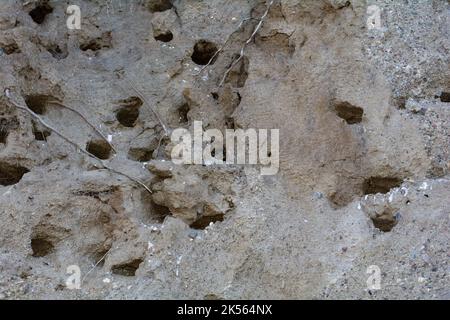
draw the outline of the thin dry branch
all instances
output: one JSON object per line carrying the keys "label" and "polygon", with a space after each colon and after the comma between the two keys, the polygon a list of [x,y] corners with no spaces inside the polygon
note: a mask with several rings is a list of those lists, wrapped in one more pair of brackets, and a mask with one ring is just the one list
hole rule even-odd
{"label": "thin dry branch", "polygon": [[141,186],[150,193],[152,192],[144,183],[137,179],[132,177],[125,173],[119,171],[108,166],[105,162],[89,152],[70,139],[44,120],[38,115],[30,109],[15,102],[12,97],[9,89],[5,89],[5,95],[10,102],[17,108],[21,110],[25,111],[29,114],[35,119],[42,125],[53,132],[64,140],[89,157],[95,160],[101,164],[101,168],[105,169],[111,172],[116,174],[121,175],[127,178]]}
{"label": "thin dry branch", "polygon": [[[158,113],[152,106],[148,101],[146,98],[136,86],[133,81],[129,78],[122,74],[118,74],[119,77],[123,75],[122,79],[124,79],[138,96],[155,116],[163,129],[164,133],[164,136],[169,136],[170,134],[170,130],[169,128],[161,118]],[[124,89],[123,86],[122,89]]]}
{"label": "thin dry branch", "polygon": [[259,20],[259,21],[251,35],[244,44],[241,50],[238,58],[234,60],[230,67],[227,69],[222,79],[219,84],[220,88],[224,83],[229,74],[232,70],[242,59],[244,57],[246,46],[252,42],[254,37],[258,33],[264,22],[264,21],[268,14],[271,8],[275,1],[276,0],[271,0],[268,4],[266,9],[264,13]]}
{"label": "thin dry branch", "polygon": [[56,100],[51,100],[47,103],[54,104],[60,107],[65,108],[75,113],[81,117],[90,127],[106,141],[114,152],[115,153],[117,154],[117,152],[113,145],[111,143],[100,130],[95,127],[82,113],[75,109],[71,107],[67,106]]}
{"label": "thin dry branch", "polygon": [[251,18],[246,18],[241,21],[237,27],[233,32],[229,34],[226,40],[223,45],[219,48],[211,58],[206,65],[205,65],[195,74],[193,75],[197,76],[201,74],[207,67],[209,67],[219,54],[221,52],[222,52],[227,45],[233,35],[241,29],[245,22],[249,21],[250,20],[258,20],[260,19],[253,18],[249,17]]}
{"label": "thin dry branch", "polygon": [[82,284],[89,274],[103,261],[110,252],[112,250],[112,246],[95,264],[89,271],[85,274],[80,283]]}

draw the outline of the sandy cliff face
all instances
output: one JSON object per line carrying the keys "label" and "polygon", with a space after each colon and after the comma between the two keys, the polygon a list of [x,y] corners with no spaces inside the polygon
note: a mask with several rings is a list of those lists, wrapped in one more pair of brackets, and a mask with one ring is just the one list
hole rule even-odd
{"label": "sandy cliff face", "polygon": [[[449,241],[450,197],[449,1],[274,0],[258,32],[251,37],[271,1],[190,0],[76,1],[81,10],[81,30],[67,29],[66,1],[1,1],[0,6],[0,282],[0,298],[194,298],[199,299],[246,298],[450,298]],[[191,129],[195,121],[203,121],[203,129],[280,129],[280,166],[277,175],[263,177],[258,166],[223,165],[211,166],[173,164],[170,157],[173,146],[166,134],[180,127]],[[66,287],[67,267],[73,265],[81,269],[81,289],[71,290]],[[369,288],[367,282],[374,265],[381,273],[381,290]],[[19,106],[26,107],[55,128],[52,132]],[[103,161],[103,165],[64,140],[59,133]],[[380,13],[380,28],[369,28],[368,22],[377,9]],[[234,63],[245,45],[244,57]]]}

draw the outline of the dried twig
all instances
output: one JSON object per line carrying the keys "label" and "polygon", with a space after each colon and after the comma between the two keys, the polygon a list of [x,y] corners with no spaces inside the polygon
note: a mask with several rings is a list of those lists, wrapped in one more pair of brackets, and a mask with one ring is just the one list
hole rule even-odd
{"label": "dried twig", "polygon": [[15,102],[12,97],[9,89],[5,89],[5,95],[8,99],[15,107],[28,113],[42,125],[53,132],[64,140],[89,157],[95,160],[100,163],[103,169],[106,169],[113,173],[123,176],[140,185],[150,193],[152,192],[144,183],[135,178],[134,178],[127,174],[119,171],[108,166],[105,162],[83,148],[49,124],[38,115],[30,109]]}
{"label": "dried twig", "polygon": [[107,250],[107,251],[95,264],[84,276],[81,281],[80,284],[82,284],[89,274],[103,261],[110,252],[112,250],[112,246],[111,248]]}
{"label": "dried twig", "polygon": [[[163,129],[165,134],[164,136],[169,136],[170,134],[170,130],[168,127],[161,118],[158,113],[152,106],[141,92],[137,88],[133,81],[125,76],[123,76],[123,78],[130,86],[133,90],[155,116]],[[117,75],[121,76],[121,73]]]}
{"label": "dried twig", "polygon": [[[127,81],[129,85],[135,92],[138,96],[150,110],[155,116],[160,124],[164,132],[164,134],[160,137],[159,141],[158,146],[154,151],[153,154],[155,157],[159,154],[159,150],[163,139],[170,136],[172,130],[169,128],[161,118],[157,112],[148,101],[142,92],[139,90],[137,88],[133,81],[131,79],[127,79],[124,75],[123,72],[116,72],[117,76]],[[165,98],[168,94],[168,90],[167,90],[163,98],[161,99],[165,99]],[[124,90],[123,85],[122,87],[119,82],[119,86]],[[159,101],[156,103],[158,104],[161,102]]]}
{"label": "dried twig", "polygon": [[90,127],[106,141],[114,152],[114,153],[118,154],[116,150],[109,140],[104,136],[102,132],[93,125],[82,113],[75,109],[71,107],[67,106],[56,100],[49,100],[48,103],[57,105],[61,107],[65,108],[75,113],[81,117]]}
{"label": "dried twig", "polygon": [[246,18],[242,20],[234,31],[230,34],[228,36],[226,40],[223,45],[219,48],[211,58],[206,65],[205,65],[195,74],[193,75],[197,76],[201,74],[207,67],[209,67],[219,54],[221,52],[222,52],[227,45],[233,35],[241,29],[245,22],[249,21],[250,20],[258,20],[260,19],[253,18],[249,17],[251,18]]}
{"label": "dried twig", "polygon": [[264,22],[264,21],[268,14],[271,8],[275,1],[276,0],[271,0],[268,4],[266,9],[264,13],[259,20],[259,22],[256,26],[250,37],[247,40],[242,47],[238,58],[234,60],[230,67],[227,69],[222,79],[219,84],[220,88],[224,83],[229,74],[232,70],[242,59],[244,57],[246,46],[252,42],[254,37],[258,33]]}

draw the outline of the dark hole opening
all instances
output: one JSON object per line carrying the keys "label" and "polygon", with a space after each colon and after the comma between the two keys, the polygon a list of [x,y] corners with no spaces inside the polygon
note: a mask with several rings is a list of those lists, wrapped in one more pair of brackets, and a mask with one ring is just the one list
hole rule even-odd
{"label": "dark hole opening", "polygon": [[134,127],[139,117],[140,112],[139,109],[143,104],[143,101],[138,97],[131,97],[118,102],[123,106],[116,112],[116,118],[120,124],[126,127]]}
{"label": "dark hole opening", "polygon": [[343,119],[349,124],[354,124],[362,122],[362,118],[364,111],[361,107],[354,106],[347,102],[342,102],[335,106],[335,110],[336,110],[338,116]]}
{"label": "dark hole opening", "polygon": [[119,123],[126,127],[134,127],[139,116],[139,110],[138,108],[130,107],[124,107],[117,112],[116,117]]}
{"label": "dark hole opening", "polygon": [[40,236],[37,236],[31,239],[32,256],[35,257],[43,257],[53,252],[54,248],[53,244],[48,238]]}
{"label": "dark hole opening", "polygon": [[102,160],[106,160],[110,158],[112,149],[111,148],[111,147],[106,141],[102,140],[92,140],[87,143],[86,150],[87,151],[92,154],[98,158]]}
{"label": "dark hole opening", "polygon": [[32,10],[31,10],[29,14],[33,21],[38,24],[42,24],[44,22],[47,15],[53,12],[53,9],[49,4],[45,3],[37,6]]}
{"label": "dark hole opening", "polygon": [[125,276],[135,276],[136,270],[139,268],[140,264],[144,261],[140,258],[125,263],[112,266],[111,270],[113,274],[114,274]]}
{"label": "dark hole opening", "polygon": [[154,38],[158,41],[165,42],[169,42],[173,40],[173,35],[171,31],[168,31],[161,33],[155,36]]}
{"label": "dark hole opening", "polygon": [[395,188],[400,186],[403,180],[395,177],[371,177],[367,179],[366,179],[363,184],[363,190],[364,194],[375,194],[380,193],[384,194],[389,192],[392,188]]}
{"label": "dark hole opening", "polygon": [[154,201],[151,201],[150,206],[151,215],[154,220],[160,223],[162,223],[164,220],[166,216],[170,216],[171,214],[170,209],[167,207],[156,204]]}
{"label": "dark hole opening", "polygon": [[189,104],[187,103],[184,104],[178,108],[178,114],[179,118],[178,119],[180,124],[185,124],[189,122],[188,113],[190,110]]}
{"label": "dark hole opening", "polygon": [[[201,40],[196,43],[194,47],[194,51],[191,57],[192,61],[198,65],[206,65],[212,58],[217,51],[218,50],[217,46],[213,43],[205,40]],[[214,59],[210,64],[214,64]]]}
{"label": "dark hole opening", "polygon": [[168,10],[169,10],[173,7],[172,2],[171,0],[150,0],[149,6],[149,10],[153,13],[156,12],[162,12]]}
{"label": "dark hole opening", "polygon": [[30,171],[26,168],[18,165],[11,165],[7,163],[1,162],[0,163],[0,185],[5,186],[13,185],[18,183],[22,178],[24,174],[28,173]]}
{"label": "dark hole opening", "polygon": [[35,113],[41,115],[45,114],[47,105],[49,100],[50,100],[50,97],[46,95],[30,95],[25,97],[25,102],[29,109],[33,111]]}
{"label": "dark hole opening", "polygon": [[211,224],[209,223],[222,222],[224,219],[224,215],[222,214],[217,214],[219,215],[207,216],[203,216],[191,224],[190,227],[194,229],[199,229],[203,230],[204,229],[208,226]]}

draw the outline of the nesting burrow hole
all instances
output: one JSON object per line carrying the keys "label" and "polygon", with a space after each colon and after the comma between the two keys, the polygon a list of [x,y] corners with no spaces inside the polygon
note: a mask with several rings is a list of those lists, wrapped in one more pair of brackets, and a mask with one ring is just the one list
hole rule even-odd
{"label": "nesting burrow hole", "polygon": [[151,13],[157,12],[162,12],[168,10],[169,10],[173,7],[172,2],[172,0],[150,0],[148,6],[149,9]]}
{"label": "nesting burrow hole", "polygon": [[22,166],[18,165],[14,165],[1,161],[0,162],[0,185],[5,186],[13,185],[18,183],[22,178],[24,174],[28,173],[29,171],[28,169]]}
{"label": "nesting burrow hole", "polygon": [[102,160],[106,160],[110,158],[111,157],[112,149],[109,143],[103,139],[93,139],[95,140],[91,140],[87,143],[86,150],[87,151],[98,158]]}
{"label": "nesting burrow hole", "polygon": [[205,229],[208,226],[212,223],[218,222],[222,222],[224,219],[224,215],[222,214],[217,214],[219,215],[208,216],[204,216],[198,219],[190,225],[191,228],[201,230]]}
{"label": "nesting burrow hole", "polygon": [[51,238],[40,235],[36,235],[38,236],[34,236],[31,240],[32,256],[35,257],[42,257],[46,256],[54,251],[54,245],[50,239]]}
{"label": "nesting burrow hole", "polygon": [[167,30],[165,31],[155,32],[154,35],[155,40],[163,42],[169,42],[173,40],[173,35],[171,31]]}
{"label": "nesting burrow hole", "polygon": [[[148,218],[147,222],[152,224],[155,223],[163,223],[166,217],[171,215],[170,209],[168,207],[156,204],[153,199],[152,194],[148,193],[146,190],[142,190],[141,195],[141,199],[143,207],[143,212],[145,212],[145,217]],[[155,183],[163,180],[157,177],[155,179]]]}
{"label": "nesting burrow hole", "polygon": [[48,1],[40,1],[36,7],[29,12],[29,14],[33,21],[38,24],[42,24],[45,20],[47,15],[53,12],[53,8],[46,2]]}
{"label": "nesting burrow hole", "polygon": [[363,117],[364,111],[362,108],[355,106],[347,102],[341,102],[335,105],[335,111],[338,116],[343,119],[349,124],[356,124],[361,122]]}
{"label": "nesting burrow hole", "polygon": [[44,222],[42,222],[34,227],[32,232],[31,237],[30,243],[33,257],[43,257],[48,255],[54,252],[57,244],[63,239],[67,238],[70,234],[70,230],[64,228],[57,225],[47,223],[52,216],[51,214],[46,214]]}
{"label": "nesting burrow hole", "polygon": [[189,121],[188,114],[190,110],[190,107],[188,103],[184,103],[179,107],[177,109],[179,124],[187,124]]}
{"label": "nesting burrow hole", "polygon": [[130,97],[130,98],[123,100],[119,102],[121,106],[119,110],[116,113],[116,118],[118,122],[122,125],[126,127],[134,127],[139,117],[140,112],[140,108],[143,104],[143,102],[140,98],[136,97]]}
{"label": "nesting burrow hole", "polygon": [[37,94],[35,95],[29,95],[25,97],[25,102],[29,109],[33,111],[35,113],[41,115],[45,114],[47,110],[47,107],[50,101],[55,101],[56,99],[55,98],[48,95]]}
{"label": "nesting burrow hole", "polygon": [[139,258],[137,258],[125,263],[119,264],[112,266],[111,271],[114,274],[125,276],[135,276],[136,272],[140,265],[143,261],[143,259]]}
{"label": "nesting burrow hole", "polygon": [[[192,60],[195,64],[200,65],[206,65],[213,57],[217,51],[218,49],[216,45],[212,42],[205,40],[199,40],[194,46],[193,53],[191,57]],[[215,60],[213,60],[210,64],[214,64]]]}
{"label": "nesting burrow hole", "polygon": [[150,202],[150,208],[151,216],[154,221],[162,224],[166,216],[170,216],[171,214],[170,209],[167,207],[156,204],[152,199]]}
{"label": "nesting burrow hole", "polygon": [[370,194],[375,194],[379,193],[384,194],[389,192],[392,188],[400,187],[403,181],[402,179],[395,177],[370,177],[364,181],[363,186],[363,192],[365,195]]}

